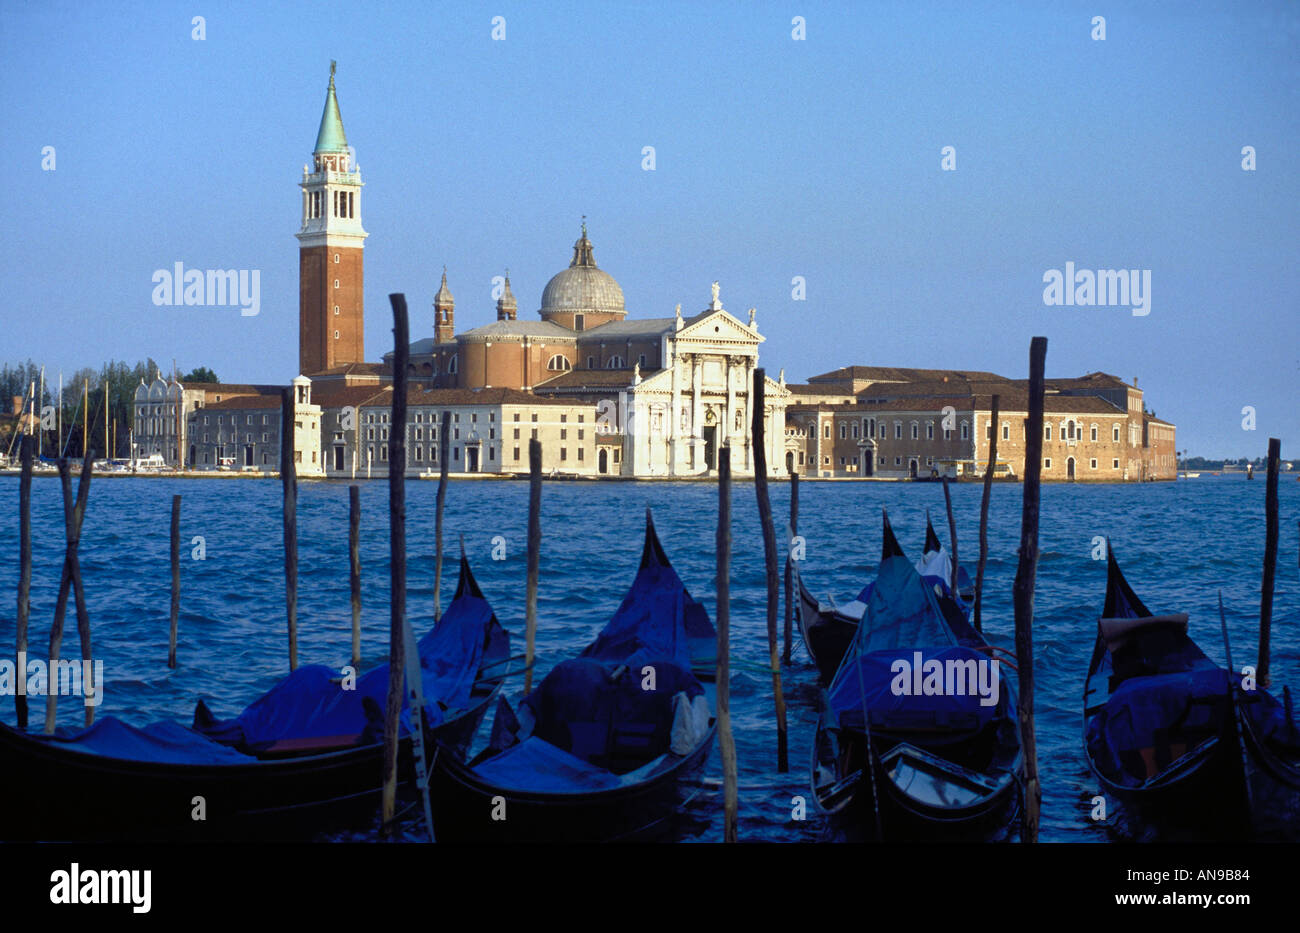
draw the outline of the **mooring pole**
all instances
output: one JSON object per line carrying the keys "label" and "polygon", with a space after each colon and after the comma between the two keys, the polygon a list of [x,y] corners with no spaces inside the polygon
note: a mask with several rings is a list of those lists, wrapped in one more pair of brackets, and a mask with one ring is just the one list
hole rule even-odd
{"label": "mooring pole", "polygon": [[181,495],[173,495],[172,502],[170,528],[170,550],[171,592],[168,665],[169,669],[175,669],[177,664],[176,655],[180,598],[180,533]]}
{"label": "mooring pole", "polygon": [[361,506],[359,485],[351,485],[349,489],[349,557],[350,571],[349,578],[350,586],[352,625],[352,645],[350,662],[355,672],[360,669],[361,657],[361,581],[360,536]]}
{"label": "mooring pole", "polygon": [[790,522],[789,527],[791,539],[788,543],[790,551],[787,558],[784,577],[785,603],[783,661],[788,665],[791,661],[792,647],[793,605],[795,597],[793,590],[793,572],[791,563],[794,544],[793,538],[797,535],[799,483],[799,473],[792,469],[790,473]]}
{"label": "mooring pole", "polygon": [[440,472],[436,498],[435,521],[435,570],[434,593],[434,618],[437,622],[441,616],[441,585],[443,562],[443,521],[446,491],[449,468],[448,460],[449,450],[448,438],[451,412],[445,409],[442,413],[439,434],[439,456]]}
{"label": "mooring pole", "polygon": [[1044,406],[1044,377],[1047,337],[1033,337],[1030,351],[1029,397],[1020,549],[1018,567],[1013,588],[1017,666],[1019,679],[1018,713],[1024,762],[1024,816],[1022,822],[1022,842],[1037,843],[1041,790],[1038,776],[1034,719],[1034,679],[1032,631],[1038,545]]}
{"label": "mooring pole", "polygon": [[729,586],[731,538],[730,491],[731,481],[730,448],[724,445],[718,452],[719,499],[716,542],[717,640],[717,672],[716,677],[717,729],[723,772],[724,798],[724,842],[735,843],[737,838],[738,794],[736,748],[732,731],[729,698],[730,672],[729,649]]}
{"label": "mooring pole", "polygon": [[527,543],[526,618],[525,680],[524,689],[525,696],[531,691],[537,623],[537,601],[541,535],[540,518],[542,483],[542,452],[540,440],[529,439],[529,501]]}
{"label": "mooring pole", "polygon": [[280,478],[282,482],[284,564],[289,661],[290,671],[297,670],[297,636],[296,615],[297,593],[296,485],[295,446],[295,387],[291,386],[281,391]]}
{"label": "mooring pole", "polygon": [[997,461],[998,425],[1000,410],[1000,396],[996,393],[992,395],[990,424],[992,433],[989,450],[989,459],[984,478],[981,504],[979,538],[980,549],[976,575],[973,622],[976,631],[982,633],[982,599],[984,574],[988,553],[988,519],[991,495],[991,489]]}
{"label": "mooring pole", "polygon": [[1268,445],[1265,510],[1266,514],[1266,533],[1261,598],[1260,623],[1257,668],[1257,683],[1264,688],[1270,686],[1270,647],[1271,625],[1279,535],[1279,502],[1278,495],[1280,448],[1280,438],[1270,438]]}
{"label": "mooring pole", "polygon": [[17,724],[20,731],[26,731],[28,719],[28,708],[26,692],[17,690],[17,683],[25,682],[27,676],[26,655],[28,644],[28,623],[30,611],[30,591],[32,568],[31,518],[31,489],[33,465],[30,435],[24,435],[20,445],[19,526],[19,582],[17,596],[16,635],[16,672],[15,697]]}
{"label": "mooring pole", "polygon": [[[404,486],[406,455],[407,366],[409,352],[409,328],[406,303],[403,294],[389,294],[394,320],[393,388],[388,467],[389,484],[391,592],[389,675],[384,724],[384,753],[381,828],[385,836],[392,833],[396,807],[399,731],[405,669],[406,567],[405,514]],[[413,715],[413,725],[420,720]]]}
{"label": "mooring pole", "polygon": [[765,369],[757,368],[753,371],[751,432],[752,436],[755,486],[764,547],[767,600],[767,630],[773,693],[777,720],[777,747],[778,773],[786,773],[788,769],[788,744],[785,701],[783,693],[779,654],[777,616],[779,604],[779,583],[777,545],[768,487],[766,448]]}

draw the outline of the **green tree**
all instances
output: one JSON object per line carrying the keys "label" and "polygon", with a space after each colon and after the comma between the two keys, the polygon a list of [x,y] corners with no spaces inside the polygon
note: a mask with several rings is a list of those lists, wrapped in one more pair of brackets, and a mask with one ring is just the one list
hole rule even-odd
{"label": "green tree", "polygon": [[219,384],[220,380],[212,370],[206,367],[198,367],[180,378],[183,384],[192,383],[208,383]]}

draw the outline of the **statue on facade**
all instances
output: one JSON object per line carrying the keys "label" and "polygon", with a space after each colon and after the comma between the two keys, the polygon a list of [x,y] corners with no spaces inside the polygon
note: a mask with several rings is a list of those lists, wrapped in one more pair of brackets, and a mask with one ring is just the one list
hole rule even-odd
{"label": "statue on facade", "polygon": [[748,324],[751,329],[755,327],[756,312],[756,308],[752,307],[748,310]]}
{"label": "statue on facade", "polygon": [[719,299],[720,287],[718,281],[713,281],[711,285],[712,301],[712,306],[716,309],[719,305]]}

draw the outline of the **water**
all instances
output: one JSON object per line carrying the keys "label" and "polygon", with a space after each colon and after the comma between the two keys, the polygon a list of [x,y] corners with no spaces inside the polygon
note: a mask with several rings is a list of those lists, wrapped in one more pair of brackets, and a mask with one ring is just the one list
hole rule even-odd
{"label": "water", "polygon": [[[101,711],[140,725],[161,717],[190,721],[196,698],[206,696],[217,716],[233,715],[287,672],[280,487],[277,481],[96,478],[92,485],[80,553],[97,658],[104,660],[106,685]],[[1237,665],[1255,661],[1264,530],[1263,475],[1123,486],[1051,485],[1043,487],[1035,629],[1037,735],[1043,792],[1041,838],[1050,841],[1105,841],[1108,833],[1088,818],[1096,787],[1081,750],[1080,698],[1105,584],[1105,562],[1092,559],[1094,537],[1108,535],[1133,587],[1153,611],[1187,611],[1193,636],[1212,657],[1222,661],[1216,595],[1222,590]],[[665,550],[689,588],[713,616],[717,487],[704,483],[557,483],[544,486],[537,676],[587,644],[616,608],[636,572],[642,543],[643,508],[651,505]],[[740,837],[749,840],[810,841],[823,837],[808,791],[808,764],[818,693],[814,668],[796,639],[793,664],[785,670],[791,770],[783,776],[776,771],[776,736],[767,657],[762,543],[752,483],[733,488],[732,707],[740,774]],[[937,484],[802,483],[799,528],[807,540],[806,581],[818,596],[849,600],[873,574],[880,547],[880,507],[886,507],[904,550],[915,557],[923,541],[926,508],[946,543],[943,493]],[[299,488],[299,661],[342,666],[350,653],[346,483],[302,482]],[[448,488],[445,522],[449,557],[461,535],[484,593],[522,652],[527,510],[526,482],[457,481]],[[1281,527],[1272,650],[1273,683],[1300,686],[1300,587],[1296,561],[1300,484],[1285,474],[1280,485]],[[363,661],[372,664],[387,654],[389,575],[386,482],[362,482]],[[994,643],[1014,651],[1012,605],[1022,488],[998,484],[992,494],[984,614],[986,632]],[[63,511],[58,481],[40,477],[33,483],[33,578],[30,641],[32,654],[46,654],[64,548]],[[435,483],[408,481],[408,609],[419,633],[431,623]],[[16,477],[0,477],[0,502],[9,517],[0,533],[0,584],[7,595],[0,616],[0,657],[13,657],[17,564]],[[181,612],[177,671],[167,670],[170,504],[176,493],[183,495]],[[721,768],[715,752],[688,815],[693,836],[716,841],[722,836]],[[972,572],[978,552],[979,485],[963,484],[952,487],[961,556]],[[771,487],[779,538],[788,514],[789,486]],[[79,701],[63,697],[59,724],[76,727],[83,717]],[[75,618],[70,604],[62,656],[79,657]],[[791,821],[792,797],[808,797],[810,820]],[[0,719],[14,723],[13,700],[0,697]],[[207,559],[191,559],[194,537],[202,536]],[[444,605],[454,588],[454,561],[444,582]],[[504,540],[505,560],[491,559],[496,536]]]}

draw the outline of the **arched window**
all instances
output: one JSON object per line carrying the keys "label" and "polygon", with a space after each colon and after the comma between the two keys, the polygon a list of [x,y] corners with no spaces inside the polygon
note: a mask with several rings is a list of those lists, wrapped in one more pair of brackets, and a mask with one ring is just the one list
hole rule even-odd
{"label": "arched window", "polygon": [[609,358],[606,364],[607,369],[620,369],[625,368],[625,362],[622,356],[614,355]]}
{"label": "arched window", "polygon": [[547,364],[548,371],[569,371],[571,368],[571,364],[566,357],[561,354],[558,354],[550,358]]}
{"label": "arched window", "polygon": [[450,374],[456,374],[458,371],[458,354],[453,354],[450,358],[448,363],[447,372]]}

